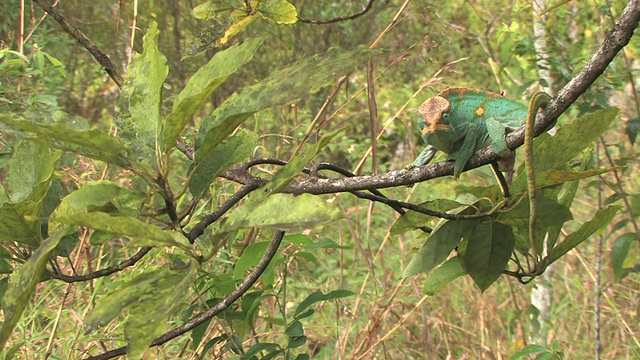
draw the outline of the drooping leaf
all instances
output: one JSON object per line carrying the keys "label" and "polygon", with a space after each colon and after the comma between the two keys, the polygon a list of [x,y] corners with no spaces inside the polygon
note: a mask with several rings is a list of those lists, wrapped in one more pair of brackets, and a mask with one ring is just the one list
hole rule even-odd
{"label": "drooping leaf", "polygon": [[141,162],[151,163],[155,155],[156,143],[161,125],[161,119],[162,87],[168,73],[168,68],[165,57],[159,50],[157,44],[158,31],[156,22],[152,22],[143,39],[143,54],[136,54],[127,68],[127,77],[122,87],[116,106],[116,116],[115,121],[118,128],[118,134],[121,139],[134,150],[136,155]]}
{"label": "drooping leaf", "polygon": [[2,307],[4,320],[0,332],[0,351],[5,347],[7,340],[11,337],[14,328],[19,320],[33,293],[37,284],[40,282],[42,274],[52,252],[58,244],[66,229],[62,228],[54,232],[50,237],[43,241],[26,262],[15,269],[9,279],[8,286],[2,300]]}
{"label": "drooping leaf", "polygon": [[269,241],[264,241],[251,244],[244,250],[242,256],[237,261],[235,266],[233,275],[234,279],[239,280],[244,279],[246,271],[254,267],[260,261],[267,249],[270,243]]}
{"label": "drooping leaf", "polygon": [[355,67],[368,59],[374,52],[365,47],[349,51],[331,49],[325,53],[304,59],[294,64],[272,73],[269,77],[254,85],[243,89],[235,93],[205,118],[201,126],[196,144],[196,166],[212,153],[214,148],[250,116],[259,111],[271,107],[292,104],[303,96],[313,93],[334,81],[341,75],[352,71]]}
{"label": "drooping leaf", "polygon": [[269,227],[275,229],[300,232],[312,226],[339,219],[342,215],[336,207],[329,204],[320,197],[308,194],[304,194],[297,196],[286,194],[275,194],[262,201],[253,201],[251,194],[243,206],[230,213],[229,217],[225,219],[221,225],[220,231],[226,232],[249,227]]}
{"label": "drooping leaf", "polygon": [[7,183],[7,200],[0,205],[0,240],[16,241],[38,246],[40,238],[40,228],[42,220],[39,216],[51,182],[52,174],[61,155],[60,151],[51,152],[47,146],[30,140],[19,140],[16,144],[12,155],[6,177]]}
{"label": "drooping leaf", "polygon": [[[410,210],[403,214],[395,221],[390,230],[391,234],[399,234],[420,228],[420,227],[429,225],[434,220],[438,218]],[[432,200],[419,204],[419,206],[428,209],[445,213],[464,205],[455,201],[442,198],[444,199],[438,199]]]}
{"label": "drooping leaf", "polygon": [[148,224],[134,217],[126,216],[113,216],[105,212],[95,211],[96,212],[70,214],[65,216],[59,215],[51,219],[64,224],[85,226],[91,228],[134,238],[129,245],[142,246],[177,246],[187,250],[192,248],[185,236],[178,232],[170,230],[163,230],[159,227],[151,224]]}
{"label": "drooping leaf", "polygon": [[17,116],[10,114],[4,114],[0,113],[0,123],[8,126],[8,131],[13,132],[17,130],[20,134],[41,142],[51,145],[52,147],[77,153],[94,159],[106,161],[125,168],[133,170],[141,170],[130,162],[132,150],[123,144],[119,140],[96,128],[86,129],[75,129],[65,124],[39,124],[29,121],[21,120]]}
{"label": "drooping leaf", "polygon": [[[545,229],[555,225],[560,225],[565,222],[573,219],[571,211],[565,206],[556,201],[543,196],[537,196],[538,215],[536,223],[538,228]],[[523,229],[527,229],[530,218],[530,212],[528,199],[524,199],[517,204],[514,208],[499,214],[496,220],[501,223]]]}
{"label": "drooping leaf", "polygon": [[280,24],[292,24],[296,22],[298,18],[296,8],[289,2],[285,0],[268,0],[263,2],[258,6],[258,10],[262,16],[266,19],[274,21]]}
{"label": "drooping leaf", "polygon": [[247,14],[246,11],[240,10],[233,13],[232,17],[235,21],[229,25],[223,35],[216,44],[216,46],[227,44],[229,41],[231,39],[245,29],[253,22],[259,18],[258,14]]}
{"label": "drooping leaf", "polygon": [[196,266],[192,264],[184,268],[174,270],[167,267],[154,271],[143,273],[98,301],[95,308],[88,313],[85,319],[86,332],[91,332],[113,320],[122,310],[127,309],[129,314],[125,324],[125,334],[128,344],[128,358],[136,359],[141,357],[152,341],[164,332],[169,318],[174,309],[181,303],[196,274]]}
{"label": "drooping leaf", "polygon": [[465,237],[458,248],[458,255],[461,261],[463,267],[482,291],[486,290],[492,283],[496,281],[505,269],[515,246],[515,238],[512,228],[509,226],[495,222],[479,223],[473,228],[472,233],[467,237]]}
{"label": "drooping leaf", "polygon": [[552,249],[550,249],[549,254],[543,261],[546,265],[551,264],[581,243],[606,225],[608,225],[619,210],[619,206],[610,206],[600,210],[595,214],[591,220],[583,224],[578,230],[566,237],[565,239]]}
{"label": "drooping leaf", "polygon": [[629,119],[626,123],[626,131],[630,141],[633,146],[634,146],[637,135],[640,130],[640,118],[632,118],[634,119]]}
{"label": "drooping leaf", "polygon": [[263,38],[258,37],[246,41],[240,45],[236,45],[215,54],[207,64],[202,67],[190,78],[185,87],[177,96],[174,103],[172,112],[166,118],[163,131],[163,141],[164,149],[169,149],[175,142],[180,133],[191,119],[193,115],[203,102],[209,99],[212,93],[232,74],[253,58],[254,54],[263,42]]}
{"label": "drooping leaf", "polygon": [[429,274],[426,277],[423,289],[424,294],[432,296],[439,292],[442,288],[456,279],[466,274],[466,273],[458,257],[457,256],[448,260]]}
{"label": "drooping leaf", "polygon": [[478,222],[469,220],[460,221],[446,220],[442,219],[434,229],[403,271],[403,276],[408,277],[424,272],[428,272],[445,261],[451,252],[460,242],[465,237],[471,233]]}
{"label": "drooping leaf", "polygon": [[335,290],[328,293],[324,294],[319,290],[317,290],[312,293],[300,303],[296,309],[294,314],[294,318],[298,319],[299,315],[304,313],[310,306],[316,303],[323,301],[327,301],[331,300],[351,296],[356,294],[352,291],[341,289],[343,290]]}
{"label": "drooping leaf", "polygon": [[116,213],[124,215],[139,215],[140,205],[146,195],[141,192],[136,192],[119,186],[112,182],[106,181],[86,182],[82,187],[75,191],[64,197],[52,216],[54,218],[71,216],[78,213],[82,213],[98,211],[115,214]]}
{"label": "drooping leaf", "polygon": [[612,246],[611,253],[611,260],[614,273],[614,280],[619,281],[623,278],[629,273],[629,269],[625,268],[625,263],[628,258],[628,256],[631,245],[637,242],[637,237],[635,233],[627,233],[617,237]]}
{"label": "drooping leaf", "polygon": [[255,133],[242,129],[237,133],[220,143],[213,151],[212,155],[203,161],[202,165],[197,169],[188,185],[191,193],[194,198],[200,198],[214,180],[215,181],[218,175],[233,165],[241,162],[251,155],[255,147],[258,137]]}

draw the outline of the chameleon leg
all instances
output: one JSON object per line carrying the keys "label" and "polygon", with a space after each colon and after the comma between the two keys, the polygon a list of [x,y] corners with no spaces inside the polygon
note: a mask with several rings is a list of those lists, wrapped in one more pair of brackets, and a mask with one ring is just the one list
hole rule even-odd
{"label": "chameleon leg", "polygon": [[492,118],[486,119],[486,124],[487,130],[492,147],[494,152],[500,156],[504,158],[512,156],[512,152],[507,145],[505,137],[508,127],[502,123]]}
{"label": "chameleon leg", "polygon": [[455,152],[450,154],[450,158],[455,160],[454,169],[454,179],[457,180],[464,169],[469,160],[472,156],[478,147],[480,136],[480,132],[471,130],[467,134],[460,149]]}
{"label": "chameleon leg", "polygon": [[407,166],[407,168],[412,168],[424,165],[430,162],[433,158],[438,150],[432,146],[431,145],[427,145],[413,162],[413,163]]}

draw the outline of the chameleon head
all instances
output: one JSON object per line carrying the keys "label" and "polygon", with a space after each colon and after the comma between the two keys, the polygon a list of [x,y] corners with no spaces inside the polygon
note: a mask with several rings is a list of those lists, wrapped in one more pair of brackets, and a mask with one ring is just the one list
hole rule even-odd
{"label": "chameleon head", "polygon": [[447,114],[451,106],[450,102],[446,98],[439,96],[435,96],[426,100],[418,109],[418,113],[424,124],[424,128],[422,128],[421,133],[423,136],[431,132],[438,130],[450,130],[451,128],[449,125],[441,123],[443,116]]}

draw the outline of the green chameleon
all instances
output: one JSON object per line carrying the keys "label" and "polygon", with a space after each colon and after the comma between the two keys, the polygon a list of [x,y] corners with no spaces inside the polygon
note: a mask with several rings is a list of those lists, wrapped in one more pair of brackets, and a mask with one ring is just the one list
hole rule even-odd
{"label": "green chameleon", "polygon": [[449,88],[426,100],[418,109],[419,118],[418,122],[422,137],[426,144],[425,148],[408,168],[412,168],[429,163],[433,158],[438,150],[447,154],[449,159],[455,160],[454,169],[454,178],[458,179],[474,152],[491,144],[494,152],[512,164],[514,155],[506,144],[505,135],[510,132],[524,126],[529,118],[531,126],[539,108],[545,106],[551,98],[543,92],[537,93],[532,97],[530,107],[508,99],[499,94],[480,90],[465,88]]}

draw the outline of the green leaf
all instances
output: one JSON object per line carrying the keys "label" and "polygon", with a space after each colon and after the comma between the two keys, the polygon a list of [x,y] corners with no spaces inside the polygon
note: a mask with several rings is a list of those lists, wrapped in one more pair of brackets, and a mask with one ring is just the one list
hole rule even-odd
{"label": "green leaf", "polygon": [[[555,200],[550,199],[544,196],[537,196],[538,214],[536,224],[537,228],[542,229],[546,229],[555,225],[560,225],[568,221],[573,219],[572,213],[566,206],[561,204]],[[530,208],[528,199],[523,199],[513,208],[508,211],[500,212],[496,220],[497,222],[516,227],[520,229],[527,229],[530,218]]]}
{"label": "green leaf", "polygon": [[208,158],[203,160],[192,176],[191,180],[188,185],[191,193],[194,198],[200,198],[209,187],[212,182],[216,180],[217,176],[234,164],[240,163],[251,155],[255,147],[258,137],[255,133],[243,129],[238,132],[215,147],[212,153]]}
{"label": "green leaf", "polygon": [[285,334],[288,336],[293,337],[297,337],[304,336],[304,331],[302,323],[298,320],[294,320],[285,330]]}
{"label": "green leaf", "polygon": [[7,186],[6,192],[8,196],[8,200],[13,203],[18,203],[29,198],[32,192],[36,191],[40,196],[44,196],[49,185],[53,171],[61,154],[59,151],[51,154],[49,148],[33,141],[23,140],[19,140],[15,145],[12,157],[9,162],[9,169],[6,176]]}
{"label": "green leaf", "polygon": [[63,198],[61,202],[53,213],[51,218],[71,216],[80,213],[100,211],[112,214],[130,215],[132,216],[139,215],[141,203],[145,198],[146,194],[142,192],[137,192],[121,187],[110,181],[95,181],[84,183],[82,187]]}
{"label": "green leaf", "polygon": [[259,202],[263,201],[266,196],[277,193],[300,174],[304,168],[320,151],[324,147],[340,132],[345,128],[341,128],[333,132],[325,135],[318,141],[314,144],[305,148],[301,154],[293,157],[285,166],[281,167],[266,185],[254,193],[253,201]]}
{"label": "green leaf", "polygon": [[640,130],[640,118],[632,118],[634,119],[629,119],[626,123],[626,132],[632,145],[634,146],[637,135]]}
{"label": "green leaf", "polygon": [[629,273],[629,269],[625,265],[629,252],[631,245],[637,242],[637,237],[635,233],[627,233],[617,237],[612,246],[611,253],[611,260],[614,273],[614,279],[616,282],[621,280]]}
{"label": "green leaf", "polygon": [[0,113],[0,123],[9,126],[9,131],[13,133],[18,132],[40,142],[47,143],[53,147],[77,153],[94,159],[106,161],[115,164],[124,168],[131,169],[135,171],[141,169],[135,167],[129,159],[132,150],[126,146],[122,144],[119,140],[96,128],[86,129],[75,129],[65,124],[38,124],[30,121],[20,120],[14,115]]}
{"label": "green leaf", "polygon": [[[615,120],[620,110],[616,108],[609,108],[584,115],[558,129],[557,133],[553,136],[549,137],[539,145],[534,154],[536,175],[539,172],[546,172],[550,170],[557,170],[566,164],[580,153],[585,148],[591,146],[594,142],[610,125]],[[512,188],[512,193],[517,193],[526,189],[526,175],[523,171],[514,180]]]}
{"label": "green leaf", "polygon": [[57,102],[57,97],[54,95],[46,95],[42,94],[40,95],[36,95],[28,98],[27,100],[27,104],[31,105],[35,103],[40,103],[51,107],[55,107],[58,105]]}
{"label": "green leaf", "polygon": [[462,239],[470,234],[478,223],[475,221],[451,221],[442,219],[438,224],[411,260],[403,272],[404,277],[412,276],[424,272],[428,272],[445,261],[453,249],[459,244]]}
{"label": "green leaf", "polygon": [[118,135],[126,143],[134,149],[135,153],[143,162],[156,164],[152,160],[155,154],[157,136],[161,126],[161,117],[160,113],[162,101],[162,87],[168,73],[165,56],[159,51],[157,44],[158,31],[156,22],[152,22],[143,39],[143,54],[136,54],[127,68],[127,77],[122,87],[116,106],[116,117],[115,121],[118,128]]}
{"label": "green leaf", "polygon": [[258,354],[263,351],[267,351],[271,350],[280,349],[279,345],[275,343],[259,343],[252,345],[243,356],[241,359],[244,360],[249,360],[254,356]]}
{"label": "green leaf", "polygon": [[307,337],[305,336],[301,336],[297,337],[290,337],[287,345],[287,349],[290,349],[297,348],[304,345],[307,341]]}
{"label": "green leaf", "polygon": [[253,86],[247,87],[235,93],[203,120],[196,143],[196,167],[213,152],[214,148],[248,118],[258,111],[275,106],[288,105],[297,101],[304,96],[317,91],[323,87],[337,80],[339,76],[352,71],[358,65],[364,62],[375,52],[365,47],[350,51],[331,49],[325,53],[308,58],[282,69],[274,72],[267,78]]}
{"label": "green leaf", "polygon": [[611,221],[620,208],[619,206],[611,206],[599,210],[590,221],[585,223],[575,232],[566,237],[566,239],[549,251],[549,255],[543,259],[543,264],[547,266],[555,261],[577,246],[589,237],[598,231],[606,225],[610,224]]}
{"label": "green leaf", "polygon": [[442,288],[456,279],[466,274],[466,273],[458,257],[453,257],[444,263],[426,276],[425,283],[423,290],[424,294],[432,296],[439,292]]}
{"label": "green leaf", "polygon": [[511,227],[506,225],[494,222],[488,223],[479,223],[473,228],[473,232],[467,237],[465,237],[458,248],[458,254],[462,264],[466,271],[471,277],[479,288],[484,292],[490,285],[498,279],[506,267],[510,258],[515,245],[515,237]]}
{"label": "green leaf", "polygon": [[[396,219],[390,230],[391,234],[401,234],[405,232],[417,229],[423,226],[429,225],[436,217],[431,216],[421,213],[415,211],[409,210]],[[419,204],[419,206],[428,209],[445,213],[465,205],[452,200],[446,199],[438,199],[432,200]]]}
{"label": "green leaf", "polygon": [[335,290],[328,293],[324,294],[319,290],[317,290],[312,293],[304,300],[298,305],[294,314],[294,318],[297,320],[299,315],[304,313],[304,311],[312,305],[319,302],[326,301],[355,295],[355,293],[351,291],[342,289],[343,290]]}
{"label": "green leaf", "polygon": [[180,232],[169,230],[163,230],[159,227],[151,224],[148,224],[136,218],[127,216],[113,216],[107,213],[95,211],[97,212],[81,213],[56,216],[51,220],[65,224],[84,226],[95,229],[130,237],[136,239],[128,243],[132,246],[177,246],[188,251],[192,248],[187,239]]}
{"label": "green leaf", "polygon": [[218,17],[221,13],[238,9],[238,1],[232,0],[210,0],[193,8],[192,12],[192,16],[197,19],[205,20]]}
{"label": "green leaf", "polygon": [[242,228],[255,227],[265,227],[296,232],[300,232],[312,226],[341,218],[341,212],[334,206],[329,204],[319,196],[304,194],[297,196],[286,194],[275,194],[262,201],[253,201],[251,194],[245,204],[231,213],[222,223],[219,231],[228,232]]}
{"label": "green leaf", "polygon": [[247,247],[240,258],[236,263],[233,275],[234,279],[239,280],[245,278],[245,271],[253,267],[258,264],[261,259],[266,251],[270,243],[269,241],[265,241],[261,242],[254,243],[248,246]]}
{"label": "green leaf", "polygon": [[240,45],[236,45],[215,54],[207,64],[202,67],[190,78],[185,87],[177,96],[174,102],[172,113],[167,116],[165,121],[163,141],[164,149],[168,149],[172,147],[180,133],[191,119],[193,115],[203,102],[207,101],[213,92],[222,84],[226,81],[228,77],[252,59],[257,49],[258,49],[265,39],[257,37],[246,41]]}
{"label": "green leaf", "polygon": [[173,270],[167,267],[154,271],[143,273],[98,301],[95,308],[88,313],[84,323],[89,333],[113,320],[122,310],[127,309],[129,314],[124,327],[125,336],[128,343],[128,357],[134,359],[140,359],[152,341],[164,332],[171,313],[181,304],[187,292],[197,273],[196,266],[192,264],[187,267]]}
{"label": "green leaf", "polygon": [[37,285],[41,280],[41,276],[52,252],[58,244],[66,229],[62,228],[54,232],[50,237],[43,241],[26,262],[15,269],[9,279],[8,286],[2,300],[3,320],[2,327],[0,331],[0,351],[4,348],[31,297]]}
{"label": "green leaf", "polygon": [[549,351],[546,347],[539,345],[531,344],[533,345],[530,345],[526,346],[519,350],[510,357],[509,360],[515,360],[523,358],[528,356],[531,355],[542,353],[546,353]]}
{"label": "green leaf", "polygon": [[262,16],[266,19],[274,21],[280,24],[292,24],[296,22],[298,18],[296,9],[294,5],[285,0],[265,0],[258,6],[258,10]]}

